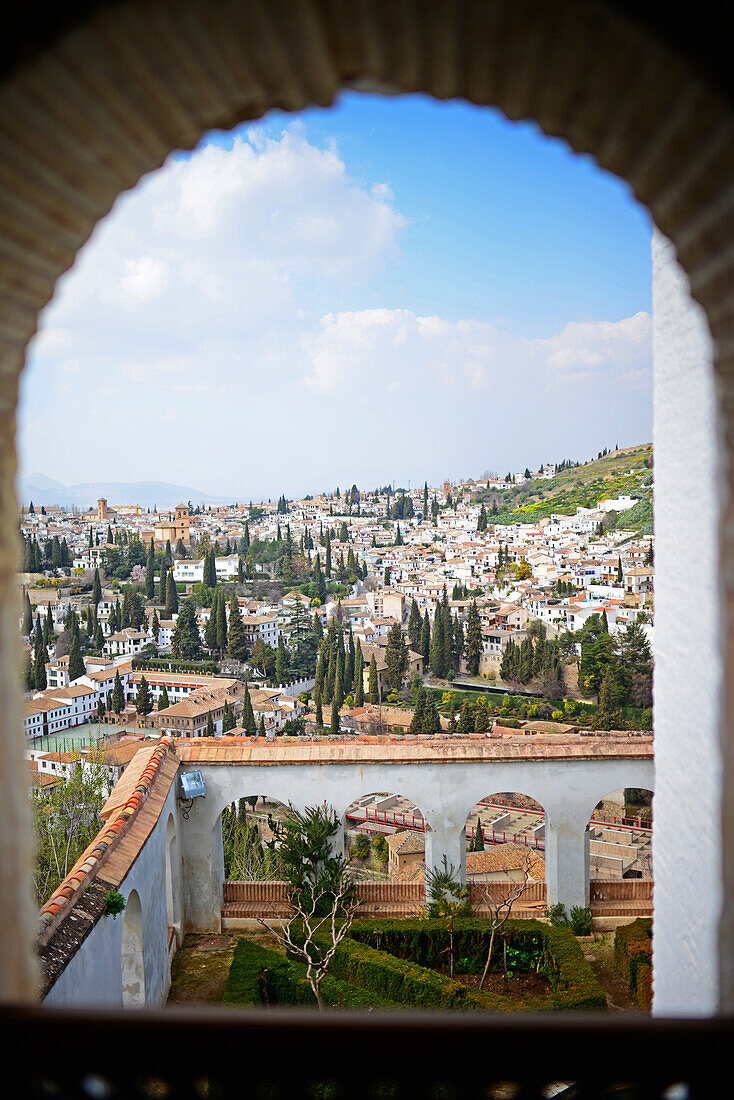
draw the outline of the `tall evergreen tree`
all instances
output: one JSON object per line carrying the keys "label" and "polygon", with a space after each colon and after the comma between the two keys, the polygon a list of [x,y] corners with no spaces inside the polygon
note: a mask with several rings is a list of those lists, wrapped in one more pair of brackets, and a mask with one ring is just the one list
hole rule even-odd
{"label": "tall evergreen tree", "polygon": [[142,676],[136,697],[136,712],[140,715],[145,716],[153,710],[153,699],[145,676]]}
{"label": "tall evergreen tree", "polygon": [[115,714],[119,715],[124,708],[125,704],[125,698],[123,689],[119,674],[119,670],[116,670],[115,679],[112,692],[111,707]]}
{"label": "tall evergreen tree", "polygon": [[238,661],[244,661],[248,654],[248,647],[246,634],[236,595],[233,593],[230,604],[228,650],[229,656]]}
{"label": "tall evergreen tree", "polygon": [[23,602],[23,617],[21,629],[21,634],[25,637],[30,637],[33,630],[33,615],[31,603],[27,592],[25,592]]}
{"label": "tall evergreen tree", "polygon": [[158,698],[157,708],[159,712],[166,709],[171,705],[167,691],[166,685],[164,684]]}
{"label": "tall evergreen tree", "polygon": [[368,686],[369,690],[369,702],[374,705],[379,702],[379,687],[376,663],[375,655],[373,651],[370,662]]}
{"label": "tall evergreen tree", "polygon": [[355,707],[364,707],[364,661],[361,643],[358,638],[356,645],[354,682],[355,694]]}
{"label": "tall evergreen tree", "polygon": [[151,538],[146,561],[146,596],[148,600],[153,600],[155,596],[155,558],[153,544],[153,539]]}
{"label": "tall evergreen tree", "polygon": [[201,641],[197,623],[195,606],[191,600],[187,599],[181,605],[172,638],[172,651],[175,657],[194,658],[199,654]]}
{"label": "tall evergreen tree", "polygon": [[170,620],[179,609],[177,587],[173,575],[173,571],[169,570],[167,575],[165,605],[164,614],[166,619]]}
{"label": "tall evergreen tree", "polygon": [[86,674],[86,667],[81,652],[78,636],[72,636],[69,654],[68,673],[70,681],[73,682]]}
{"label": "tall evergreen tree", "polygon": [[475,599],[472,601],[468,610],[465,652],[465,657],[467,670],[470,675],[477,676],[479,669],[479,664],[483,649],[481,630],[481,625]]}

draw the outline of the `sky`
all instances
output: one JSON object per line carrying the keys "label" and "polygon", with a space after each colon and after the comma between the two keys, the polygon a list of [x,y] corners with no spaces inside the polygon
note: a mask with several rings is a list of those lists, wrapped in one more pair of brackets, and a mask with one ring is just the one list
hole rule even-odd
{"label": "sky", "polygon": [[595,455],[602,448],[651,440],[651,221],[624,184],[528,123],[511,123],[495,110],[411,95],[394,99],[346,92],[334,107],[288,115],[278,112],[228,133],[209,133],[191,154],[178,152],[119,199],[58,284],[30,348],[22,383],[19,428],[20,474],[41,472],[63,482],[155,480],[174,482],[233,500],[293,497],[346,485],[429,484]]}

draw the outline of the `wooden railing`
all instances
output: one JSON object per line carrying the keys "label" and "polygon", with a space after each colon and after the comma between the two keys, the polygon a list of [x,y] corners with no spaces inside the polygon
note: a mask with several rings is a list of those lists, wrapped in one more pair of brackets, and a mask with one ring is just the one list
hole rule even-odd
{"label": "wooden railing", "polygon": [[[223,891],[223,918],[284,917],[289,913],[286,898],[287,883],[280,881],[225,881]],[[422,882],[387,882],[363,882],[356,884],[356,892],[361,901],[360,915],[376,917],[406,917],[416,915],[425,906],[425,888]],[[648,915],[652,914],[653,880],[623,880],[611,882],[592,881],[590,885],[590,905],[594,916],[627,916]],[[480,916],[488,914],[487,899],[494,904],[513,894],[518,887],[510,881],[485,882],[471,882],[469,897],[474,912]],[[520,917],[543,915],[547,902],[547,886],[545,882],[527,883],[512,909],[513,916]]]}

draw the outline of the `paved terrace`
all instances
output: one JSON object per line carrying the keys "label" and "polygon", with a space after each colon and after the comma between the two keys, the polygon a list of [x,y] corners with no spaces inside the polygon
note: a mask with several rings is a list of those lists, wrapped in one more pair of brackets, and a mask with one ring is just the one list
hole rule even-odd
{"label": "paved terrace", "polygon": [[515,791],[530,796],[546,811],[546,873],[549,903],[562,902],[567,906],[589,904],[589,861],[588,824],[596,804],[615,790],[628,786],[654,790],[653,736],[621,733],[608,736],[580,735],[441,736],[433,738],[360,735],[336,740],[284,738],[275,741],[237,737],[180,739],[175,746],[182,767],[201,770],[208,794],[192,803],[183,828],[185,909],[189,929],[203,931],[221,928],[223,865],[220,816],[225,806],[248,795],[261,794],[301,809],[325,801],[334,807],[343,823],[349,806],[363,796],[381,791],[405,796],[420,810],[426,824],[426,867],[439,867],[444,856],[465,877],[465,826],[469,813],[480,800],[496,792]]}

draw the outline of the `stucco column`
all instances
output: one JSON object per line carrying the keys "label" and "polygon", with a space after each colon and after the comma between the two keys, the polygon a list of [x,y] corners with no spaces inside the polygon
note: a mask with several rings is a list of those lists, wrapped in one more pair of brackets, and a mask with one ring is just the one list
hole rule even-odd
{"label": "stucco column", "polygon": [[425,851],[426,871],[437,869],[442,865],[444,854],[449,865],[453,864],[461,882],[466,882],[465,829],[465,819],[458,821],[447,815],[426,816]]}
{"label": "stucco column", "polygon": [[[722,837],[718,827],[723,787],[721,742],[723,669],[721,580],[729,577],[720,564],[718,528],[721,505],[721,446],[712,368],[713,348],[703,310],[690,299],[687,279],[676,260],[673,246],[656,230],[653,240],[653,335],[655,483],[655,655],[654,712],[656,781],[652,846],[655,883],[653,933],[653,1012],[658,1015],[709,1015],[719,1010],[720,968],[718,923],[722,908]],[[734,943],[734,919],[724,920],[730,944]],[[695,714],[695,740],[686,717]],[[731,419],[732,401],[723,401],[724,412]],[[707,826],[701,827],[700,808],[705,806]]]}
{"label": "stucco column", "polygon": [[545,856],[548,905],[563,904],[568,914],[572,906],[587,906],[589,902],[589,846],[586,819],[579,820],[561,813],[552,819],[546,817],[545,838]]}
{"label": "stucco column", "polygon": [[207,812],[204,799],[198,798],[189,812],[189,819],[182,822],[183,843],[184,927],[187,932],[221,931],[221,915],[224,873],[224,862],[220,813],[213,824]]}

